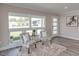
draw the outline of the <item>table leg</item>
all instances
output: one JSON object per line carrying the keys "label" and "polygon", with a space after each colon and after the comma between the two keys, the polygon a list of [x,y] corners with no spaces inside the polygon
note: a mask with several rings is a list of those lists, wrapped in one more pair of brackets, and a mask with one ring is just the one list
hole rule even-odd
{"label": "table leg", "polygon": [[44,45],[44,42],[42,42],[42,45]]}
{"label": "table leg", "polygon": [[37,45],[35,43],[35,48],[37,48]]}
{"label": "table leg", "polygon": [[30,54],[30,48],[28,48],[28,54]]}
{"label": "table leg", "polygon": [[22,51],[22,45],[19,50],[20,51]]}
{"label": "table leg", "polygon": [[52,44],[52,40],[50,40],[50,44]]}

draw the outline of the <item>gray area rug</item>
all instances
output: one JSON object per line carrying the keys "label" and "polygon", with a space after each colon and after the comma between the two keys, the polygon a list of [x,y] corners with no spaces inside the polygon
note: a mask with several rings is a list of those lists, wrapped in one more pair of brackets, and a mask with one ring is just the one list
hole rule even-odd
{"label": "gray area rug", "polygon": [[60,54],[66,50],[67,48],[61,45],[57,44],[53,42],[51,45],[50,42],[45,42],[45,44],[43,45],[39,42],[38,44],[37,42],[37,48],[35,48],[33,44],[33,46],[31,46],[31,53],[29,54],[28,55],[27,50],[28,49],[24,48],[20,51],[18,50],[21,48],[16,48],[10,49],[3,51],[0,52],[0,56],[18,56],[16,55],[21,56],[56,56]]}
{"label": "gray area rug", "polygon": [[43,45],[40,43],[37,44],[37,48],[34,48],[34,46],[31,47],[31,53],[29,54],[27,53],[27,49],[23,48],[21,52],[20,51],[18,55],[21,56],[56,56],[60,54],[61,53],[66,50],[66,47],[60,45],[55,43],[50,44],[49,42],[45,42],[45,44]]}

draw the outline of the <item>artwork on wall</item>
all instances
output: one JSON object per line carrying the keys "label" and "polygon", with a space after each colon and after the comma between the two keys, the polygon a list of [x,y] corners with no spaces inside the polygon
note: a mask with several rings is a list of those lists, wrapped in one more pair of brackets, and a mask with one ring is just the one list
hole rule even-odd
{"label": "artwork on wall", "polygon": [[68,16],[66,20],[66,25],[69,26],[74,26],[74,27],[78,26],[78,17],[76,16]]}

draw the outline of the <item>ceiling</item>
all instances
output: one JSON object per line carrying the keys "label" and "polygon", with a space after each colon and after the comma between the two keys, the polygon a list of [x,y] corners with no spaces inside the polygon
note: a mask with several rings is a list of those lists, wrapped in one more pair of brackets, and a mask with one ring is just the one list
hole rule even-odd
{"label": "ceiling", "polygon": [[19,7],[27,8],[39,11],[53,14],[59,15],[64,13],[67,12],[74,10],[79,10],[79,3],[8,3],[8,5],[11,5]]}

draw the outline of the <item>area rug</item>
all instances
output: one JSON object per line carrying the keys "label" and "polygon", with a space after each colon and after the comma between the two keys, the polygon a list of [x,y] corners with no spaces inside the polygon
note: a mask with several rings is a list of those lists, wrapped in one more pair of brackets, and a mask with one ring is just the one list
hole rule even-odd
{"label": "area rug", "polygon": [[38,43],[37,46],[37,48],[31,47],[31,53],[29,54],[27,53],[27,49],[22,49],[21,53],[20,51],[20,56],[56,56],[60,54],[61,53],[66,50],[66,47],[63,46],[55,43],[49,44],[50,43],[46,43],[43,45],[40,43]]}

